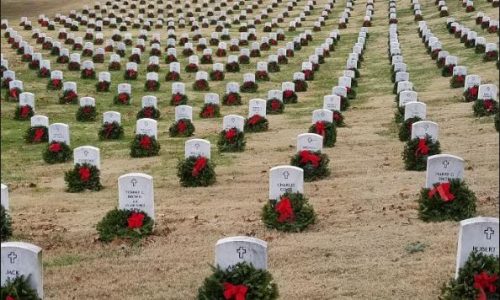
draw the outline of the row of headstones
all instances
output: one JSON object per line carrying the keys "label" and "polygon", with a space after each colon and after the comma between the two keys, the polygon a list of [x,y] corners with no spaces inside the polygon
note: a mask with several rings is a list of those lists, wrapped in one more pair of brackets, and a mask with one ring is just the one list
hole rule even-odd
{"label": "row of headstones", "polygon": [[423,15],[421,5],[419,1],[420,0],[412,0],[411,2],[411,6],[413,10],[414,18],[415,21],[419,21],[423,20]]}
{"label": "row of headstones", "polygon": [[484,12],[478,12],[476,15],[476,25],[481,25],[482,30],[483,29],[488,29],[486,30],[490,33],[495,33],[498,31],[499,21],[498,19],[494,19],[491,17],[484,14]]}
{"label": "row of headstones", "polygon": [[[498,47],[496,43],[487,43],[485,37],[478,37],[476,32],[471,30],[466,26],[456,22],[455,18],[448,18],[446,21],[446,27],[449,28],[449,32],[455,35],[455,37],[460,38],[463,36],[467,38],[468,45],[472,46],[476,49],[475,53],[481,53],[486,56],[496,53],[498,57]],[[489,28],[498,28],[498,21],[491,20],[489,23]]]}

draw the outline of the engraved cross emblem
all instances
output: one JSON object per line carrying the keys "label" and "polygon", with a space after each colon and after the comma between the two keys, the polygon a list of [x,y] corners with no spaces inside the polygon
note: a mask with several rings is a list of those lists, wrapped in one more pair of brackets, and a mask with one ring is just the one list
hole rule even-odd
{"label": "engraved cross emblem", "polygon": [[442,162],[444,168],[447,169],[447,168],[450,163],[448,160],[446,160]]}
{"label": "engraved cross emblem", "polygon": [[14,264],[16,259],[17,259],[18,256],[17,255],[15,252],[10,252],[8,255],[8,257],[10,261],[11,264]]}
{"label": "engraved cross emblem", "polygon": [[494,235],[495,231],[490,227],[488,227],[485,231],[484,229],[484,233],[486,237],[486,239],[491,240],[492,235]]}
{"label": "engraved cross emblem", "polygon": [[245,248],[241,247],[240,247],[235,251],[237,252],[240,259],[243,259],[244,255],[247,252]]}
{"label": "engraved cross emblem", "polygon": [[137,181],[135,178],[131,180],[132,185],[134,188],[137,183]]}
{"label": "engraved cross emblem", "polygon": [[288,178],[290,174],[288,171],[284,171],[286,172],[283,172],[284,179],[288,179]]}

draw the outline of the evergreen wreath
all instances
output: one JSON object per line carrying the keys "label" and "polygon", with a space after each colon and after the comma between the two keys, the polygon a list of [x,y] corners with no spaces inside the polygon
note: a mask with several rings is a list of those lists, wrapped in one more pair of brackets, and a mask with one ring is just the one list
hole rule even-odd
{"label": "evergreen wreath", "polygon": [[160,66],[156,64],[149,64],[146,69],[148,73],[149,72],[154,72],[158,73],[160,69]]}
{"label": "evergreen wreath", "polygon": [[267,131],[268,129],[269,124],[268,120],[264,117],[257,114],[256,114],[251,117],[245,120],[244,129],[245,132],[260,132]]}
{"label": "evergreen wreath", "polygon": [[419,204],[419,218],[426,222],[435,222],[453,220],[458,221],[473,217],[476,212],[476,195],[469,189],[464,181],[460,179],[452,179],[447,182],[434,184],[434,188],[422,188],[418,202]]}
{"label": "evergreen wreath", "polygon": [[311,205],[309,204],[307,199],[300,193],[286,193],[280,196],[280,201],[274,200],[269,200],[269,202],[264,205],[262,212],[262,220],[266,227],[288,232],[300,232],[307,228],[310,224],[314,224],[316,220],[316,215]]}
{"label": "evergreen wreath", "polygon": [[250,57],[246,55],[242,55],[238,57],[238,63],[241,64],[249,64],[250,62]]}
{"label": "evergreen wreath", "polygon": [[295,88],[295,92],[303,92],[307,91],[308,87],[308,85],[306,81],[302,80],[294,80]]}
{"label": "evergreen wreath", "polygon": [[441,153],[439,140],[434,142],[430,136],[427,134],[425,138],[416,138],[408,141],[406,144],[402,154],[406,170],[421,171],[426,170],[427,158],[433,155],[439,154]]}
{"label": "evergreen wreath", "polygon": [[119,62],[115,61],[111,62],[110,62],[108,66],[108,71],[117,71],[121,70],[121,64]]}
{"label": "evergreen wreath", "polygon": [[268,65],[268,70],[271,74],[272,73],[280,72],[280,67],[278,63],[276,62],[269,62]]}
{"label": "evergreen wreath", "polygon": [[196,64],[192,63],[185,66],[185,72],[190,73],[196,73],[199,69],[198,70],[198,65]]}
{"label": "evergreen wreath", "polygon": [[297,103],[298,97],[296,93],[292,90],[286,90],[284,91],[283,92],[283,101],[285,104],[296,103]]}
{"label": "evergreen wreath", "polygon": [[343,127],[345,126],[344,117],[340,111],[333,110],[333,120],[337,128],[338,127]]}
{"label": "evergreen wreath", "polygon": [[81,79],[95,79],[96,77],[96,73],[94,69],[84,69],[82,70],[81,71]]}
{"label": "evergreen wreath", "polygon": [[165,79],[167,82],[170,81],[180,81],[181,79],[180,74],[174,71],[171,71],[167,73]]}
{"label": "evergreen wreath", "polygon": [[95,84],[96,89],[96,92],[109,92],[110,88],[110,82],[104,81],[100,81]]}
{"label": "evergreen wreath", "polygon": [[499,109],[498,108],[498,102],[494,100],[490,99],[487,99],[483,100],[477,99],[474,103],[473,107],[474,115],[478,117],[487,116],[493,115],[497,113]]}
{"label": "evergreen wreath", "polygon": [[302,150],[295,154],[291,159],[291,165],[301,168],[304,172],[304,181],[309,182],[318,180],[330,176],[330,171],[328,168],[329,159],[327,155],[323,154],[319,151]]}
{"label": "evergreen wreath", "polygon": [[16,277],[12,280],[8,279],[5,283],[0,289],[0,298],[7,300],[42,300],[37,296],[37,291],[32,288],[29,283],[30,275],[26,276],[23,275]]}
{"label": "evergreen wreath", "polygon": [[103,124],[99,130],[98,135],[100,140],[102,140],[121,139],[122,138],[124,134],[124,130],[122,126],[117,122],[113,122],[107,122]]}
{"label": "evergreen wreath", "polygon": [[47,142],[48,140],[48,128],[44,126],[36,126],[32,127],[29,127],[26,132],[24,138],[27,143],[36,143]]}
{"label": "evergreen wreath", "polygon": [[283,102],[275,98],[271,99],[268,99],[266,102],[266,109],[268,114],[280,114],[284,112],[285,106]]}
{"label": "evergreen wreath", "polygon": [[222,100],[223,105],[232,106],[237,105],[241,105],[241,97],[238,93],[230,92],[232,93],[228,93],[223,96],[223,102]]}
{"label": "evergreen wreath", "polygon": [[451,79],[450,80],[450,87],[453,88],[457,88],[464,87],[465,80],[465,76],[463,75],[453,75]]}
{"label": "evergreen wreath", "polygon": [[129,69],[125,71],[124,75],[124,79],[127,80],[136,80],[138,76],[138,72],[132,69]]}
{"label": "evergreen wreath", "polygon": [[171,125],[169,129],[169,133],[170,137],[187,137],[192,136],[195,130],[195,128],[191,120],[187,119],[179,119],[179,120],[175,122]]}
{"label": "evergreen wreath", "polygon": [[131,157],[144,157],[157,156],[160,150],[160,145],[157,141],[155,137],[143,134],[137,134],[131,144],[131,151],[130,153]]}
{"label": "evergreen wreath", "polygon": [[83,164],[75,164],[73,169],[69,171],[65,172],[65,179],[67,187],[67,191],[73,193],[77,192],[81,192],[87,189],[94,191],[98,191],[103,188],[100,182],[100,171],[97,167],[90,164],[85,163]]}
{"label": "evergreen wreath", "polygon": [[420,117],[413,117],[412,118],[408,118],[408,119],[403,121],[399,128],[399,135],[398,133],[399,139],[400,141],[404,142],[409,140],[411,136],[411,132],[412,124],[418,121],[422,121]]}
{"label": "evergreen wreath", "polygon": [[203,79],[199,79],[201,80],[196,80],[193,84],[193,90],[196,91],[209,91],[210,89],[208,81]]}
{"label": "evergreen wreath", "polygon": [[76,120],[79,121],[95,121],[97,114],[95,106],[93,106],[87,105],[89,106],[80,106],[77,111],[76,114]]}
{"label": "evergreen wreath", "polygon": [[319,121],[309,127],[309,132],[311,133],[315,133],[320,135],[323,136],[323,146],[326,147],[333,147],[336,141],[336,127],[334,123],[330,122],[323,121]]}
{"label": "evergreen wreath", "polygon": [[14,119],[17,120],[29,120],[34,114],[33,108],[31,106],[27,105],[22,105],[24,106],[17,106],[14,115]]}
{"label": "evergreen wreath", "polygon": [[211,55],[203,55],[200,59],[200,63],[203,64],[213,64],[213,60]]}
{"label": "evergreen wreath", "polygon": [[31,70],[38,70],[39,68],[39,64],[40,64],[39,60],[31,60],[33,61],[29,62],[28,67]]}
{"label": "evergreen wreath", "polygon": [[225,75],[223,71],[215,70],[216,71],[211,71],[209,75],[210,79],[210,80],[215,81],[223,81],[225,79]]}
{"label": "evergreen wreath", "polygon": [[483,57],[483,61],[497,61],[498,57],[498,51],[494,50],[496,51],[489,51],[485,53]]}
{"label": "evergreen wreath", "polygon": [[464,99],[465,102],[469,102],[476,101],[478,96],[479,86],[477,85],[473,85],[475,86],[470,87],[463,93]]}
{"label": "evergreen wreath", "polygon": [[6,96],[5,98],[9,101],[14,102],[18,102],[19,100],[19,96],[23,91],[19,88],[16,87],[8,90],[7,91]]}
{"label": "evergreen wreath", "polygon": [[148,118],[157,120],[159,119],[161,114],[159,109],[158,109],[153,106],[148,106],[144,107],[138,112],[136,117],[137,119]]}
{"label": "evergreen wreath", "polygon": [[52,72],[48,69],[44,67],[38,70],[37,76],[40,78],[49,78],[51,73]]}
{"label": "evergreen wreath", "polygon": [[120,93],[114,97],[113,102],[115,104],[126,105],[130,105],[131,99],[131,98],[130,94],[123,92],[121,93]]}
{"label": "evergreen wreath", "polygon": [[304,70],[301,72],[305,75],[304,76],[305,81],[313,81],[314,79],[314,71],[312,70]]}
{"label": "evergreen wreath", "polygon": [[219,267],[211,267],[214,273],[205,279],[203,285],[199,288],[198,293],[197,300],[226,300],[230,299],[241,300],[249,299],[260,300],[277,300],[279,295],[277,286],[274,282],[271,274],[267,270],[257,269],[252,265],[245,262],[241,262],[224,270]]}
{"label": "evergreen wreath", "polygon": [[477,44],[476,46],[475,44],[475,53],[477,54],[481,54],[485,53],[486,47],[485,49],[485,45],[481,44]]}
{"label": "evergreen wreath", "polygon": [[47,147],[44,151],[43,156],[44,161],[50,164],[52,164],[64,162],[69,161],[72,157],[72,151],[71,149],[66,143],[53,141]]}
{"label": "evergreen wreath", "polygon": [[458,275],[457,279],[453,278],[447,283],[443,284],[441,291],[440,300],[477,299],[500,299],[500,286],[499,273],[500,260],[498,256],[490,255],[475,251],[470,253],[470,254],[466,262],[463,267],[459,269]]}
{"label": "evergreen wreath", "polygon": [[240,86],[240,91],[244,93],[255,93],[258,89],[258,85],[256,82],[250,81],[245,81],[241,87]]}
{"label": "evergreen wreath", "polygon": [[441,75],[444,77],[448,77],[452,76],[454,67],[456,66],[454,65],[446,65],[442,68],[441,73]]}
{"label": "evergreen wreath", "polygon": [[269,81],[270,79],[267,71],[256,71],[255,74],[255,79],[259,81]]}
{"label": "evergreen wreath", "polygon": [[76,62],[69,62],[68,65],[68,70],[71,71],[79,71],[80,69],[80,63]]}
{"label": "evergreen wreath", "polygon": [[47,86],[47,90],[61,90],[63,86],[63,84],[62,80],[58,79],[52,79],[48,81]]}
{"label": "evergreen wreath", "polygon": [[96,228],[99,234],[99,239],[104,242],[110,242],[116,238],[129,239],[135,242],[144,237],[152,234],[154,223],[153,219],[145,213],[140,211],[119,209],[115,208],[107,213],[97,225]]}
{"label": "evergreen wreath", "polygon": [[347,98],[350,99],[355,99],[357,95],[356,91],[355,90],[355,89],[348,87],[346,87],[347,91]]}
{"label": "evergreen wreath", "polygon": [[78,96],[76,92],[72,90],[65,90],[62,95],[59,99],[59,103],[62,104],[77,104],[78,102]]}
{"label": "evergreen wreath", "polygon": [[205,157],[201,156],[195,157],[196,156],[191,156],[179,162],[177,168],[178,169],[177,174],[179,178],[181,185],[185,187],[191,187],[208,186],[213,184],[216,180],[216,175],[214,169],[214,165],[211,160]]}
{"label": "evergreen wreath", "polygon": [[218,104],[210,103],[205,103],[201,110],[199,115],[201,119],[202,118],[211,118],[220,117],[220,107]]}
{"label": "evergreen wreath", "polygon": [[160,87],[160,83],[158,81],[154,80],[147,80],[145,83],[144,87],[144,91],[151,92],[158,91]]}
{"label": "evergreen wreath", "polygon": [[174,94],[173,94],[171,98],[170,103],[173,106],[175,106],[187,104],[188,99],[186,95],[178,93]]}
{"label": "evergreen wreath", "polygon": [[244,151],[246,143],[245,138],[244,132],[242,132],[235,128],[229,128],[231,129],[223,130],[220,132],[218,141],[217,145],[220,152],[240,152]]}
{"label": "evergreen wreath", "polygon": [[8,212],[4,207],[3,205],[0,205],[0,227],[1,225],[0,232],[0,241],[3,242],[8,240],[12,235],[11,217],[10,216]]}
{"label": "evergreen wreath", "polygon": [[95,63],[104,63],[104,55],[102,54],[96,54],[92,57],[92,61]]}
{"label": "evergreen wreath", "polygon": [[226,72],[235,73],[240,71],[240,67],[238,62],[230,62],[232,63],[227,63],[225,67],[226,71]]}

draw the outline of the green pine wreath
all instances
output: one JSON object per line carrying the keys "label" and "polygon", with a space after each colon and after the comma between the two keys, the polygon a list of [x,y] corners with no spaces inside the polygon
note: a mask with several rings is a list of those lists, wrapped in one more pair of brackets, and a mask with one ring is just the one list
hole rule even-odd
{"label": "green pine wreath", "polygon": [[160,83],[158,81],[154,80],[147,80],[144,85],[144,91],[149,92],[153,92],[158,91],[160,87]]}
{"label": "green pine wreath", "polygon": [[1,225],[0,232],[0,241],[3,242],[8,240],[12,235],[12,225],[11,218],[7,210],[8,209],[5,209],[3,205],[0,205],[0,227]]}
{"label": "green pine wreath", "polygon": [[293,80],[295,87],[295,92],[303,92],[307,91],[308,87],[308,83],[304,80]]}
{"label": "green pine wreath", "polygon": [[160,145],[157,141],[155,137],[150,136],[143,134],[137,134],[131,144],[131,151],[130,153],[131,157],[147,157],[159,155],[158,154],[160,150]]}
{"label": "green pine wreath", "polygon": [[171,124],[169,128],[169,133],[170,137],[187,137],[192,136],[195,130],[195,128],[191,120],[187,119],[179,119],[179,120]]}
{"label": "green pine wreath", "polygon": [[124,129],[117,121],[109,123],[109,122],[104,123],[99,130],[98,135],[100,140],[107,140],[120,139],[122,138],[124,134]]}
{"label": "green pine wreath", "polygon": [[[329,122],[317,122],[316,124],[312,124],[307,132],[311,133],[315,133],[323,136],[323,146],[326,147],[332,147],[335,145],[337,132],[336,134],[336,128],[335,123]],[[323,123],[324,128],[324,132],[321,131],[318,127],[319,123]]]}
{"label": "green pine wreath", "polygon": [[474,114],[477,118],[478,117],[488,116],[496,114],[499,110],[497,101],[489,99],[485,100],[481,100],[479,99],[474,102],[473,107]]}
{"label": "green pine wreath", "polygon": [[345,127],[344,117],[342,113],[339,111],[334,110],[333,113],[333,120],[337,128],[338,127]]}
{"label": "green pine wreath", "polygon": [[[119,209],[115,208],[107,213],[97,225],[96,228],[99,234],[99,239],[104,242],[110,242],[116,238],[127,239],[137,242],[139,239],[152,234],[154,225],[154,220],[145,213],[132,210]],[[143,214],[142,226],[130,229],[128,219],[134,215],[133,214]]]}
{"label": "green pine wreath", "polygon": [[229,298],[224,297],[225,286],[224,288],[224,283],[229,283],[233,285],[243,285],[248,288],[245,299],[262,300],[273,300],[277,299],[279,295],[277,286],[273,279],[271,274],[267,270],[257,269],[252,265],[245,262],[241,262],[224,270],[219,267],[213,267],[212,265],[213,274],[206,278],[205,279],[203,284],[198,291],[197,300],[225,300]]}
{"label": "green pine wreath", "polygon": [[453,88],[460,88],[464,87],[465,81],[465,76],[461,75],[453,75],[451,79],[450,80],[450,87]]}
{"label": "green pine wreath", "polygon": [[283,102],[275,98],[271,99],[268,99],[266,102],[266,110],[268,114],[280,114],[284,112],[285,106]]}
{"label": "green pine wreath", "polygon": [[240,91],[244,93],[255,93],[258,89],[258,85],[256,82],[248,81],[246,83],[245,81],[241,87],[240,86]]}
{"label": "green pine wreath", "polygon": [[[304,172],[304,181],[308,182],[313,181],[319,180],[327,177],[330,175],[330,171],[328,167],[329,159],[327,155],[322,153],[319,151],[314,152],[305,150],[297,153],[291,158],[291,165],[301,168]],[[314,159],[318,159],[318,163],[307,159],[307,155],[312,155]],[[308,153],[302,153],[306,151]]]}
{"label": "green pine wreath", "polygon": [[36,143],[47,142],[48,140],[48,128],[44,126],[36,126],[32,127],[29,127],[26,132],[24,138],[27,143]]}
{"label": "green pine wreath", "polygon": [[427,147],[426,151],[424,147],[419,147],[422,139],[416,138],[408,141],[407,142],[404,149],[402,155],[404,162],[406,170],[421,171],[426,170],[427,161],[427,157],[441,153],[439,140],[434,142],[430,136],[426,135],[422,140],[425,141],[425,147]]}
{"label": "green pine wreath", "polygon": [[113,98],[113,103],[119,105],[130,105],[131,103],[131,95],[127,93],[123,92],[124,93],[120,93]]}
{"label": "green pine wreath", "polygon": [[96,108],[97,107],[88,105],[89,106],[80,106],[77,111],[76,114],[76,120],[79,121],[83,122],[90,121],[95,121],[97,116]]}
{"label": "green pine wreath", "polygon": [[103,187],[100,182],[100,170],[96,166],[89,164],[85,163],[83,164],[75,164],[73,169],[65,173],[65,179],[67,187],[67,191],[73,193],[77,192],[81,192],[87,189],[93,191],[100,191]]}
{"label": "green pine wreath", "polygon": [[356,90],[352,88],[347,88],[347,95],[348,99],[355,99],[357,95]]}
{"label": "green pine wreath", "polygon": [[240,105],[242,104],[241,100],[241,96],[239,93],[231,92],[232,93],[228,93],[223,96],[223,102],[222,100],[223,105],[231,106],[236,105]]}
{"label": "green pine wreath", "polygon": [[276,209],[277,201],[272,199],[263,207],[262,214],[262,220],[266,227],[286,232],[300,232],[307,228],[310,224],[314,224],[316,220],[316,215],[311,205],[309,204],[307,199],[300,193],[286,193],[280,197],[280,201],[284,201],[285,199],[289,199],[293,212],[293,218],[280,222],[279,220],[280,214]]}
{"label": "green pine wreath", "polygon": [[171,97],[170,104],[173,106],[183,105],[187,104],[188,98],[185,94],[181,94],[177,93],[178,94],[173,94]]}
{"label": "green pine wreath", "polygon": [[63,81],[58,79],[52,79],[48,81],[47,86],[47,90],[61,90],[63,86]]}
{"label": "green pine wreath", "polygon": [[143,107],[137,114],[136,117],[137,119],[148,118],[157,120],[160,118],[161,114],[160,110],[153,106],[145,106],[147,107]]}
{"label": "green pine wreath", "polygon": [[[476,196],[468,187],[464,181],[459,179],[453,179],[449,181],[450,185],[450,191],[454,196],[453,200],[445,202],[437,192],[431,197],[429,196],[431,189],[427,188],[422,188],[418,202],[419,204],[419,218],[426,222],[436,222],[452,220],[458,221],[473,217],[476,212]],[[438,183],[433,186],[436,187]]]}
{"label": "green pine wreath", "polygon": [[77,104],[78,102],[78,97],[77,93],[71,90],[65,90],[62,95],[59,99],[59,103],[62,104]]}
{"label": "green pine wreath", "polygon": [[413,117],[412,118],[408,118],[408,119],[403,121],[403,122],[399,127],[399,134],[398,132],[399,140],[403,142],[404,142],[409,140],[411,136],[411,130],[412,124],[416,122],[421,121],[421,118],[419,117]]}
{"label": "green pine wreath", "polygon": [[[222,130],[219,135],[219,138],[217,144],[218,148],[220,152],[240,152],[244,151],[246,143],[244,131],[243,133],[235,128],[232,128],[227,130]],[[232,138],[228,138],[230,132],[233,130]],[[233,131],[234,129],[236,132]]]}
{"label": "green pine wreath", "polygon": [[348,110],[346,109],[350,107],[350,101],[348,97],[340,96],[341,100],[340,101],[340,107],[341,111],[343,111]]}
{"label": "green pine wreath", "polygon": [[210,89],[210,87],[208,81],[203,79],[201,79],[194,82],[192,87],[194,91],[209,91]]}
{"label": "green pine wreath", "polygon": [[298,97],[296,93],[294,91],[290,90],[287,90],[283,91],[283,101],[285,104],[296,103],[298,102]]}
{"label": "green pine wreath", "polygon": [[8,299],[9,296],[14,299],[19,300],[42,300],[37,296],[37,291],[32,288],[29,283],[30,275],[26,276],[22,275],[21,276],[15,277],[14,280],[7,279],[5,283],[0,289],[0,299]]}
{"label": "green pine wreath", "polygon": [[267,119],[257,114],[256,114],[251,117],[245,120],[244,129],[245,132],[263,132],[268,130],[269,123]]}
{"label": "green pine wreath", "polygon": [[496,280],[492,285],[496,287],[494,292],[489,291],[489,289],[483,289],[487,299],[500,299],[500,280],[498,279],[500,268],[500,260],[498,256],[490,255],[481,252],[473,251],[470,254],[466,262],[463,267],[459,269],[458,276],[459,277],[450,279],[447,283],[443,284],[441,291],[440,300],[456,300],[477,299],[480,294],[480,289],[475,288],[475,278],[485,274],[488,276],[497,276]]}
{"label": "green pine wreath", "polygon": [[43,153],[43,157],[44,161],[50,164],[60,163],[68,161],[72,158],[72,151],[71,149],[66,143],[53,141],[48,145],[47,146]]}
{"label": "green pine wreath", "polygon": [[17,106],[14,115],[14,119],[17,120],[23,121],[26,120],[30,120],[30,118],[34,115],[34,111],[32,107],[28,105],[23,105],[25,106]]}
{"label": "green pine wreath", "polygon": [[109,92],[110,88],[110,82],[104,81],[100,81],[95,84],[96,90],[96,92]]}
{"label": "green pine wreath", "polygon": [[[184,160],[179,161],[177,168],[177,175],[179,178],[181,185],[185,187],[192,187],[207,186],[211,185],[216,182],[215,166],[211,160],[207,158],[201,157],[190,156]],[[197,173],[194,166],[201,166]],[[199,165],[201,161],[201,165]]]}
{"label": "green pine wreath", "polygon": [[202,118],[213,118],[220,117],[220,107],[218,104],[210,103],[205,103],[201,110],[199,115],[201,119]]}

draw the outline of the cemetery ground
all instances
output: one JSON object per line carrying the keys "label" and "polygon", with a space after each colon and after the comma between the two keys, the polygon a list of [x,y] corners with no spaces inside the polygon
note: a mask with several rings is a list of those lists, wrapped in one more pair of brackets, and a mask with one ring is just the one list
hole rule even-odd
{"label": "cemetery ground", "polygon": [[[269,115],[270,131],[247,135],[247,149],[240,153],[219,153],[213,146],[212,157],[216,164],[217,184],[208,187],[182,188],[176,174],[177,161],[183,157],[185,138],[168,138],[168,127],[173,121],[174,107],[167,105],[171,84],[163,80],[167,65],[162,61],[160,75],[161,90],[152,94],[158,97],[162,117],[159,122],[160,156],[134,159],[128,156],[141,95],[146,72],[141,72],[139,81],[132,82],[134,103],[129,107],[116,107],[111,103],[118,83],[126,81],[114,75],[110,94],[95,94],[95,81],[80,80],[78,72],[64,72],[65,80],[77,81],[79,97],[88,95],[96,98],[97,111],[115,110],[121,112],[126,139],[118,141],[99,141],[97,136],[100,120],[90,123],[75,122],[76,107],[57,104],[58,92],[46,91],[46,79],[40,80],[19,58],[2,37],[2,52],[25,85],[25,90],[36,94],[37,105],[52,121],[70,124],[71,146],[92,145],[101,149],[101,179],[104,189],[98,192],[65,193],[64,172],[71,168],[72,162],[50,166],[43,162],[41,153],[44,145],[26,145],[22,137],[29,123],[12,120],[15,105],[1,100],[1,181],[9,185],[14,239],[36,244],[44,250],[44,288],[47,299],[193,299],[204,278],[210,274],[215,242],[220,238],[237,235],[249,235],[265,240],[269,246],[269,269],[279,287],[281,299],[437,299],[441,285],[454,274],[457,241],[458,222],[424,223],[417,216],[418,194],[425,181],[425,172],[405,171],[401,155],[404,144],[398,140],[394,116],[394,98],[387,54],[387,2],[375,1],[375,12],[358,83],[357,97],[344,114],[347,127],[339,128],[335,147],[322,149],[329,156],[332,173],[327,179],[305,184],[304,190],[318,215],[318,222],[301,234],[284,233],[264,228],[259,215],[268,195],[268,170],[274,166],[288,164],[295,149],[295,137],[309,128],[312,109],[322,108],[323,98],[336,83],[362,23],[365,1],[357,0],[347,29],[340,30],[341,38],[335,50],[315,74],[307,92],[299,94],[299,104],[287,105],[284,115]],[[449,78],[442,77],[418,36],[409,1],[398,1],[398,25],[401,47],[419,98],[427,104],[427,118],[440,124],[441,151],[466,159],[465,179],[478,198],[477,216],[498,216],[499,188],[499,137],[493,125],[493,117],[474,118],[471,103],[462,102],[462,89],[450,89]],[[128,172],[141,172],[154,176],[156,227],[154,233],[137,245],[120,241],[104,244],[97,240],[96,223],[118,203],[117,178]],[[423,17],[451,55],[457,55],[470,74],[480,74],[483,82],[499,85],[498,72],[493,62],[483,62],[481,57],[449,35],[433,1],[423,0]],[[16,27],[20,16],[56,13],[71,8],[69,1],[8,1],[2,1],[2,16]],[[243,106],[222,107],[223,114],[246,114],[248,99],[265,97],[265,92],[288,80],[315,46],[308,46],[278,73],[271,73],[271,81],[260,84],[257,94],[243,94]],[[194,111],[195,137],[208,139],[214,146],[223,119],[201,119],[196,117],[203,102],[203,92],[195,92],[190,88],[195,76],[182,72],[183,80]],[[322,31],[314,33],[313,45],[318,45],[338,23],[337,17],[346,1],[338,0]],[[459,1],[449,0],[450,14],[473,28],[475,12],[466,14]],[[210,83],[212,92],[223,94],[227,81],[241,81],[241,74],[254,70],[256,64],[251,64],[235,74],[226,73],[226,81]],[[498,10],[485,1],[477,0],[476,9],[498,19]],[[497,41],[497,35],[485,34],[488,41]],[[312,27],[312,22],[305,21],[305,28]],[[293,35],[284,28],[287,37]]]}

